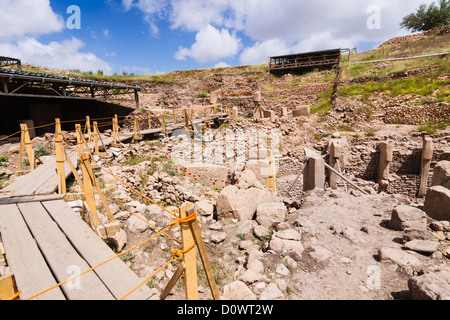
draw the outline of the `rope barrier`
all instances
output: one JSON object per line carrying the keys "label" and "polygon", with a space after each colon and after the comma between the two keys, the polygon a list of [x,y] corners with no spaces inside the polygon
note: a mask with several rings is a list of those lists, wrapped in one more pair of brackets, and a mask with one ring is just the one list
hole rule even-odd
{"label": "rope barrier", "polygon": [[22,132],[21,130],[17,132],[5,137],[1,138],[0,141],[5,140],[9,138]]}
{"label": "rope barrier", "polygon": [[0,160],[4,159],[5,158],[19,150],[21,148],[25,146],[25,144],[23,144],[21,145],[12,151],[5,155],[1,157],[0,156]]}
{"label": "rope barrier", "polygon": [[[124,251],[85,271],[64,281],[57,284],[49,288],[27,298],[24,300],[30,300],[52,290],[78,278],[113,260],[141,246],[159,236],[168,230],[180,224],[180,223],[196,219],[196,215],[191,215],[193,216],[187,217],[191,219],[179,219],[170,224],[166,227],[151,237],[136,245]],[[133,291],[137,289],[138,288],[134,288]],[[132,293],[130,292],[126,296]],[[162,270],[161,268],[158,272]]]}
{"label": "rope barrier", "polygon": [[19,289],[17,293],[16,293],[11,297],[6,300],[10,301],[14,300],[20,296],[21,292]]}
{"label": "rope barrier", "polygon": [[179,259],[183,258],[184,254],[195,248],[195,244],[191,246],[191,247],[184,251],[179,249],[172,249],[171,253],[173,257],[164,265],[143,281],[124,296],[119,300],[123,300],[135,291],[140,287],[146,283],[158,273],[163,270],[171,263],[175,260],[179,260]]}

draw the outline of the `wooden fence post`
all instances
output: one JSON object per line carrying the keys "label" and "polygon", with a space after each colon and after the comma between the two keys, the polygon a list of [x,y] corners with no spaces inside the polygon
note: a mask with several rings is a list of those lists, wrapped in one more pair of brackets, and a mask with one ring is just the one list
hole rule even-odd
{"label": "wooden fence post", "polygon": [[113,137],[113,143],[110,145],[115,148],[120,147],[120,144],[118,143],[119,139],[119,129],[118,120],[117,113],[113,119],[113,133],[112,131]]}
{"label": "wooden fence post", "polygon": [[23,147],[26,147],[25,148],[28,158],[30,169],[31,171],[35,169],[36,165],[35,154],[31,144],[31,141],[27,125],[25,124],[20,124],[21,130],[21,137],[19,153],[19,158],[18,169],[16,173],[16,176],[20,176],[30,171],[23,171],[22,169],[23,161],[24,161],[23,157],[24,153],[23,151]]}
{"label": "wooden fence post", "polygon": [[65,156],[63,142],[62,137],[57,136],[59,137],[55,140],[56,162],[56,169],[58,180],[58,193],[61,194],[66,194],[66,188],[65,167]]}
{"label": "wooden fence post", "polygon": [[[107,157],[106,146],[103,141],[101,137],[100,133],[98,129],[98,125],[97,122],[93,122],[93,129],[94,149],[94,155],[103,157]],[[104,152],[100,152],[99,149],[99,138],[101,142],[104,149]]]}
{"label": "wooden fence post", "polygon": [[81,156],[83,152],[83,141],[82,137],[81,126],[80,124],[76,124],[75,127],[76,129],[77,145],[78,154]]}
{"label": "wooden fence post", "polygon": [[[186,300],[199,300],[198,291],[198,280],[197,276],[196,253],[195,248],[194,248],[184,253],[183,260],[186,266],[185,273],[185,284]],[[195,244],[193,234],[191,231],[189,222],[185,222],[180,224],[181,229],[182,241],[182,250],[185,251],[192,247]],[[192,208],[192,205],[185,206],[187,207],[180,208],[180,218],[184,219],[188,217],[188,210]]]}
{"label": "wooden fence post", "polygon": [[85,153],[81,155],[81,163],[82,171],[83,185],[85,196],[85,200],[88,207],[93,216],[93,221],[95,229],[99,226],[99,223],[95,201],[93,183],[91,179],[91,173],[89,172],[90,164],[90,159],[89,154]]}
{"label": "wooden fence post", "polygon": [[87,140],[88,142],[92,142],[92,135],[90,121],[90,117],[88,116],[86,116],[86,121],[85,132],[87,129]]}

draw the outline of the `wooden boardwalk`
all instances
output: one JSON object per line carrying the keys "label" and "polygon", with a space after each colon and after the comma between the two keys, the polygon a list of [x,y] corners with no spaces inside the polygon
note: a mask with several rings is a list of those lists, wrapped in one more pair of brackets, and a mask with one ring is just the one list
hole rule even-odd
{"label": "wooden boardwalk", "polygon": [[[58,188],[58,180],[56,172],[56,160],[55,156],[50,156],[41,166],[22,177],[0,191],[0,197],[10,197],[32,195],[47,195],[56,192]],[[166,127],[166,134],[185,127],[185,123],[181,123],[172,125]],[[194,121],[196,123],[212,120],[228,115],[220,113]],[[142,135],[149,135],[163,132],[163,128],[154,128],[156,129],[143,130],[139,133]],[[133,133],[125,133],[119,135],[118,140],[122,142],[129,140],[133,138]],[[76,152],[69,150],[68,155],[75,167],[76,166],[78,157]],[[112,136],[102,140],[106,146],[112,144],[113,140]],[[65,163],[65,168],[66,178],[71,175],[71,171],[69,165]],[[89,148],[93,149],[94,145],[89,142]]]}
{"label": "wooden boardwalk", "polygon": [[[21,299],[27,299],[98,265],[112,258],[112,260],[75,279],[33,298],[37,300],[113,300],[122,298],[142,282],[139,278],[106,244],[81,218],[79,214],[71,209],[63,199],[64,195],[53,194],[58,190],[58,179],[56,171],[56,156],[49,156],[42,165],[0,191],[0,233],[6,253],[6,261],[14,276]],[[158,299],[147,286],[143,285],[126,297],[127,300],[137,300]],[[220,113],[192,121],[193,124],[225,117],[228,114]],[[165,129],[166,134],[185,127],[184,123],[168,125]],[[76,151],[68,150],[68,156],[75,168],[79,157]],[[139,132],[141,136],[163,132],[163,127]],[[118,136],[119,142],[133,139],[133,133],[125,133]],[[72,174],[69,165],[65,163],[66,178]],[[112,143],[113,139],[108,137],[102,141],[106,146]],[[90,143],[89,148],[95,147]]]}
{"label": "wooden boardwalk", "polygon": [[[115,256],[114,252],[101,239],[63,200],[56,200],[29,202],[19,202],[0,205],[0,229],[8,263],[15,276],[17,286],[20,291],[22,300],[28,298],[89,269]],[[82,276],[36,297],[35,300],[109,300],[120,299],[141,282],[137,275],[118,257]],[[126,298],[133,300],[143,300],[150,299],[153,293],[145,284]]]}
{"label": "wooden boardwalk", "polygon": [[[58,188],[58,180],[56,170],[56,156],[49,156],[42,166],[40,166],[26,175],[22,176],[10,185],[0,191],[0,197],[4,197],[11,196],[11,197],[31,195],[46,195],[54,193]],[[76,166],[78,158],[77,152],[71,150],[68,155],[73,165]],[[66,162],[65,167],[66,178],[72,173],[69,166]]]}

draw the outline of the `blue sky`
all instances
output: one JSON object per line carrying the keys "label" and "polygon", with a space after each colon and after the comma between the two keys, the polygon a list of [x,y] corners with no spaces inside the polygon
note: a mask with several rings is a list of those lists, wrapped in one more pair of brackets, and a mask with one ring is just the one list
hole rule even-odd
{"label": "blue sky", "polygon": [[[88,71],[102,70],[108,74],[127,72],[139,74],[163,73],[172,71],[214,67],[254,64],[267,62],[268,56],[335,48],[357,47],[359,51],[369,50],[384,41],[396,36],[409,34],[399,27],[402,17],[413,11],[422,3],[430,4],[432,0],[347,0],[343,1],[321,0],[90,0],[0,0],[0,55],[17,57],[26,62],[44,67]],[[68,29],[67,21],[73,14],[66,11],[72,4],[80,8],[80,29]]]}

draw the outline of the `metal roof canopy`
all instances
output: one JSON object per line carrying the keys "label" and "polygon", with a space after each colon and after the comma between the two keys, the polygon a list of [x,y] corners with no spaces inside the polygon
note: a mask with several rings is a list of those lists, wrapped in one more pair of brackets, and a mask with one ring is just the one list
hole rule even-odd
{"label": "metal roof canopy", "polygon": [[269,60],[269,73],[277,73],[301,71],[306,68],[328,67],[332,67],[340,64],[342,49],[334,49],[294,54],[270,57]]}
{"label": "metal roof canopy", "polygon": [[[139,99],[138,92],[142,90],[140,87],[108,83],[90,80],[56,76],[51,74],[30,72],[5,68],[0,68],[0,96],[34,97],[43,98],[83,99],[93,99],[101,101],[132,101],[136,102],[136,108],[139,109]],[[129,99],[116,99],[112,96],[127,94],[134,95],[134,97]]]}

